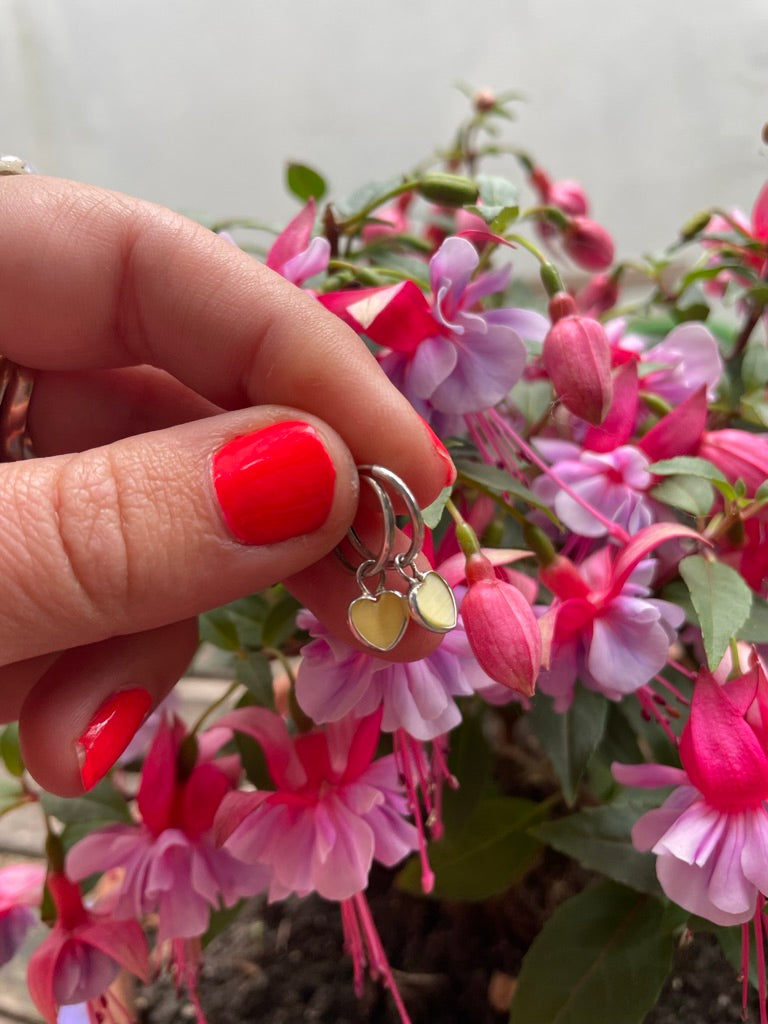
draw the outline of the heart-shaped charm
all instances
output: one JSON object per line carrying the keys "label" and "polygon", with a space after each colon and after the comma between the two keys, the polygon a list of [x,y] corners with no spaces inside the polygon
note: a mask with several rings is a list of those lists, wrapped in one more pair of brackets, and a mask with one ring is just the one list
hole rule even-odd
{"label": "heart-shaped charm", "polygon": [[412,617],[430,632],[444,633],[451,630],[457,625],[457,607],[452,589],[443,577],[434,570],[419,575],[411,584],[408,593],[408,602]]}
{"label": "heart-shaped charm", "polygon": [[384,652],[391,650],[400,640],[406,628],[408,617],[406,605],[402,594],[389,590],[381,590],[374,595],[364,594],[351,602],[348,611],[348,621],[351,629],[357,638],[372,649]]}

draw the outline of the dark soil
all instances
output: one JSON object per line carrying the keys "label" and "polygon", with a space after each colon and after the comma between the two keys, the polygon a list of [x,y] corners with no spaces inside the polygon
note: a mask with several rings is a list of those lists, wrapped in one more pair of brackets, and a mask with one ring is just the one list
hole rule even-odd
{"label": "dark soil", "polygon": [[[368,897],[413,1024],[507,1024],[509,1003],[523,955],[544,915],[584,882],[577,867],[562,860],[530,875],[526,884],[483,904],[448,904],[408,896],[393,889],[385,872],[376,875]],[[353,993],[351,960],[345,955],[338,907],[315,897],[270,905],[255,900],[229,929],[207,947],[199,995],[210,1024],[363,1024],[397,1024],[398,1017],[389,995],[371,982],[359,1002]],[[701,934],[679,950],[676,963],[655,1009],[646,1018],[644,1024],[731,1024],[741,1020],[741,986],[714,938]],[[165,978],[148,987],[140,998],[142,1024],[190,1024],[195,1011]],[[759,1020],[755,993],[751,996],[751,1021]],[[613,1024],[608,1021],[586,1021],[582,1024]],[[525,1024],[551,1024],[543,1020]]]}

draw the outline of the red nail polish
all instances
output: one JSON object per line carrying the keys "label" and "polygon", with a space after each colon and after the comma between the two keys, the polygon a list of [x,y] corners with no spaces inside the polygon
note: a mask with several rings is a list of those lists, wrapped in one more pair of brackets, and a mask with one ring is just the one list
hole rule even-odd
{"label": "red nail polish", "polygon": [[152,702],[151,695],[144,689],[137,688],[118,692],[109,697],[98,709],[84,732],[77,742],[81,778],[85,791],[91,790],[113,765],[127,746],[146,717]]}
{"label": "red nail polish", "polygon": [[424,425],[433,443],[434,449],[445,465],[446,471],[444,486],[449,487],[453,485],[457,478],[457,471],[455,466],[448,451],[429,424],[424,420]]}
{"label": "red nail polish", "polygon": [[248,545],[266,545],[313,532],[325,522],[332,506],[336,474],[335,467],[317,431],[308,422],[288,421],[275,424],[229,442],[215,454],[213,465],[214,487],[227,525],[238,540]]}

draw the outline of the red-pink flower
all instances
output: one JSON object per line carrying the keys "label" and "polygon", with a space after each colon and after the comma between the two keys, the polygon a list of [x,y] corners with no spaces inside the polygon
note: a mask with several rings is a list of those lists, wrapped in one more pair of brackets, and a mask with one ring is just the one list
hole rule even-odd
{"label": "red-pink flower", "polygon": [[232,736],[228,730],[213,728],[193,742],[179,718],[171,722],[163,719],[145,763],[137,801],[142,823],[137,825],[117,824],[98,829],[73,846],[67,858],[67,869],[75,880],[118,867],[125,869],[116,897],[115,915],[126,918],[140,918],[149,913],[158,913],[158,940],[194,938],[203,934],[208,926],[210,912],[221,905],[232,906],[241,898],[255,893],[266,887],[267,876],[235,860],[230,851],[217,848],[211,830],[217,809],[234,782],[226,759],[212,760],[212,753]]}
{"label": "red-pink flower", "polygon": [[697,453],[701,457],[712,462],[734,483],[740,478],[746,485],[748,494],[753,496],[757,490],[768,478],[768,435],[752,433],[737,429],[728,428],[720,430],[705,432]]}
{"label": "red-pink flower", "polygon": [[224,799],[215,821],[218,838],[238,859],[270,870],[270,899],[280,899],[294,892],[302,896],[314,891],[331,900],[344,900],[365,889],[373,859],[391,867],[418,846],[415,827],[405,820],[407,805],[393,755],[373,760],[380,731],[381,711],[364,719],[348,718],[291,738],[282,718],[263,708],[250,707],[231,711],[219,720],[223,726],[251,735],[262,747],[276,791],[230,792]]}
{"label": "red-pink flower", "polygon": [[680,756],[684,770],[655,765],[613,765],[614,776],[625,785],[651,787],[673,784],[678,786],[659,809],[646,813],[633,828],[633,843],[641,850],[651,849],[657,856],[657,875],[666,895],[686,909],[721,925],[745,923],[756,913],[759,898],[768,892],[768,718],[768,679],[757,661],[751,670],[721,686],[708,671],[702,671],[697,679],[689,717],[680,739]]}
{"label": "red-pink flower", "polygon": [[145,936],[139,924],[134,920],[117,921],[91,912],[84,907],[79,890],[63,873],[53,871],[49,875],[47,884],[57,910],[56,923],[48,936],[30,958],[28,969],[28,986],[31,997],[48,1024],[56,1024],[58,1008],[63,1005],[87,1003],[91,1021],[111,1020],[113,1009],[117,1009],[107,991],[122,967],[144,981],[148,981],[148,954]]}
{"label": "red-pink flower", "polygon": [[302,211],[293,218],[272,244],[266,259],[266,265],[299,287],[308,279],[324,271],[327,267],[330,256],[330,244],[326,238],[320,237],[311,238],[315,220],[315,201],[311,198]]}
{"label": "red-pink flower", "polygon": [[614,260],[614,243],[608,231],[595,221],[583,216],[573,216],[562,234],[563,247],[570,258],[580,267],[589,271],[601,271],[607,269]]}

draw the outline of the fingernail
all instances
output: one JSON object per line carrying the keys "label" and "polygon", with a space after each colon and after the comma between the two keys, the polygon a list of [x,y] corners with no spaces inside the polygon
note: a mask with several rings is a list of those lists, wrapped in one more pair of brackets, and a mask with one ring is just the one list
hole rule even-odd
{"label": "fingernail", "polygon": [[457,471],[452,459],[448,451],[429,424],[424,420],[424,425],[433,443],[434,449],[445,465],[446,477],[445,475],[444,487],[448,487],[453,485],[457,478]]}
{"label": "fingernail", "polygon": [[110,696],[98,709],[86,729],[77,742],[81,779],[85,790],[89,791],[100,781],[126,748],[145,718],[152,702],[151,695],[144,689],[137,688],[118,692]]}
{"label": "fingernail", "polygon": [[336,470],[324,444],[314,427],[300,420],[278,423],[232,440],[215,454],[213,468],[215,491],[227,525],[237,539],[248,545],[266,545],[313,532],[323,525],[329,515],[333,500]]}

